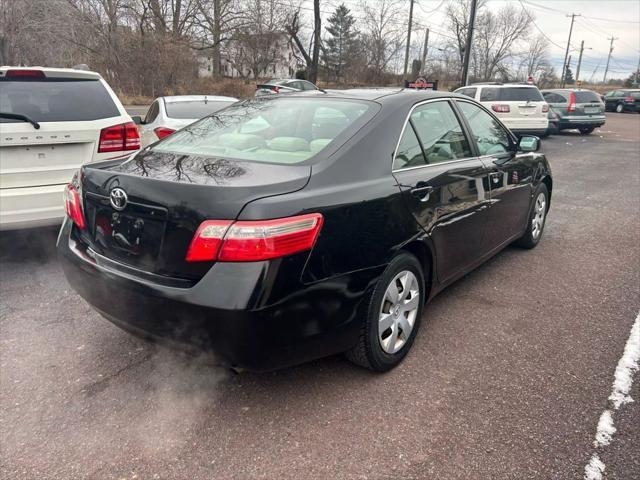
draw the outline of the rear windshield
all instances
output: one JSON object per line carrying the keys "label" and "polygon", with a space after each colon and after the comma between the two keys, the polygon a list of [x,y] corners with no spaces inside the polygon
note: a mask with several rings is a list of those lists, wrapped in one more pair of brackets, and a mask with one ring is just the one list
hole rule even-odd
{"label": "rear windshield", "polygon": [[234,103],[233,101],[185,101],[183,102],[169,102],[165,104],[166,108],[167,116],[171,118],[182,119],[199,119],[218,111]]}
{"label": "rear windshield", "polygon": [[239,103],[201,120],[167,137],[153,146],[152,150],[160,152],[216,157],[283,164],[293,164],[302,162],[321,151],[335,138],[348,128],[362,126],[375,112],[374,103],[365,101],[333,99],[289,98],[280,97],[276,99],[255,99]]}
{"label": "rear windshield", "polygon": [[531,87],[510,87],[494,88],[491,87],[482,89],[480,101],[544,101],[540,92],[537,88]]}
{"label": "rear windshield", "polygon": [[601,102],[600,96],[591,91],[578,91],[574,93],[576,103],[584,103]]}
{"label": "rear windshield", "polygon": [[[0,112],[25,115],[36,122],[88,121],[119,116],[120,113],[107,91],[99,80],[68,80],[49,79],[45,80],[4,80],[0,81]],[[15,123],[19,120],[0,118],[0,122],[7,123]]]}

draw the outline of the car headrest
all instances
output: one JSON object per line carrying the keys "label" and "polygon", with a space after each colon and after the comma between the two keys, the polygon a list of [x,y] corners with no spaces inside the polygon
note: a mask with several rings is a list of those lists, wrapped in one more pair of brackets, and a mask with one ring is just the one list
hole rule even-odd
{"label": "car headrest", "polygon": [[287,152],[305,151],[309,151],[309,143],[305,139],[298,137],[276,137],[268,142],[268,147],[272,150]]}
{"label": "car headrest", "polygon": [[265,140],[261,137],[257,135],[237,133],[226,133],[219,136],[219,144],[222,146],[234,148],[240,150],[245,150],[253,148],[260,148],[265,146]]}

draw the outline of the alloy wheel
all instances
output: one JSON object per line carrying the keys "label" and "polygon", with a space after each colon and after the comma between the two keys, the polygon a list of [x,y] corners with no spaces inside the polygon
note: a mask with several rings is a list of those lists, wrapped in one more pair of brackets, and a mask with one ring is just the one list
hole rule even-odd
{"label": "alloy wheel", "polygon": [[542,191],[537,197],[534,206],[534,214],[532,220],[532,230],[531,230],[533,238],[537,240],[541,233],[543,228],[545,219],[546,211],[546,196]]}
{"label": "alloy wheel", "polygon": [[378,336],[381,347],[387,354],[393,354],[399,351],[407,342],[415,324],[420,304],[420,292],[418,280],[412,271],[405,270],[398,273],[389,284],[385,292],[379,316]]}

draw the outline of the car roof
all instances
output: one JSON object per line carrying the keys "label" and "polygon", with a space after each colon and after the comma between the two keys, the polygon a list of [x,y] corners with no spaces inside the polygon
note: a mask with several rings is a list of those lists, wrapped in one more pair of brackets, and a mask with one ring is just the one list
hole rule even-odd
{"label": "car roof", "polygon": [[94,71],[69,68],[55,68],[36,66],[23,67],[15,66],[0,66],[0,77],[5,77],[7,70],[35,70],[42,71],[46,77],[55,78],[86,79],[100,79],[102,78],[100,74]]}
{"label": "car roof", "polygon": [[562,91],[571,92],[578,92],[583,91],[588,92],[592,92],[596,93],[593,90],[581,88],[553,88],[549,89],[540,90],[543,92],[564,92]]}
{"label": "car roof", "polygon": [[158,97],[163,99],[167,103],[192,102],[205,101],[226,101],[235,102],[239,100],[234,97],[225,96],[207,95],[178,95],[176,96],[170,96]]}
{"label": "car roof", "polygon": [[480,82],[478,83],[473,83],[461,88],[476,87],[490,87],[499,88],[512,87],[533,88],[538,88],[536,85],[527,83],[517,83],[519,82],[512,83],[490,82]]}
{"label": "car roof", "polygon": [[379,88],[360,88],[339,90],[311,91],[287,94],[285,98],[298,97],[312,97],[333,98],[376,101],[380,103],[398,103],[405,102],[408,104],[423,100],[435,98],[460,98],[468,100],[469,97],[446,91],[421,90],[398,87],[383,87]]}

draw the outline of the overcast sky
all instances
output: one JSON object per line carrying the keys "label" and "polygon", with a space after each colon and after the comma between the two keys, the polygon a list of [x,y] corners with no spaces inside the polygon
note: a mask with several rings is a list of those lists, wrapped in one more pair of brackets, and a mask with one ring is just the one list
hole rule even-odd
{"label": "overcast sky", "polygon": [[[571,13],[582,14],[575,20],[571,43],[571,67],[575,74],[581,40],[585,42],[580,78],[588,81],[592,75],[594,80],[602,80],[610,44],[609,36],[619,37],[615,42],[607,78],[625,78],[636,70],[640,56],[640,0],[521,0],[488,0],[487,8],[497,10],[509,4],[520,8],[524,4],[528,11],[535,15],[535,24],[531,30],[537,35],[541,30],[552,43],[550,47],[551,60],[559,75],[561,71],[571,20],[567,15]],[[444,35],[452,35],[447,30],[444,12],[448,3],[457,0],[416,0],[414,11],[416,28],[427,26],[431,27],[430,44],[436,46],[446,41]],[[320,1],[322,11],[332,10],[332,6],[341,3],[341,0]],[[357,12],[359,0],[344,0],[345,5]],[[419,38],[423,38],[424,32],[419,30],[415,33]],[[367,0],[369,4],[374,5],[381,0]],[[409,0],[406,0],[408,10]]]}

